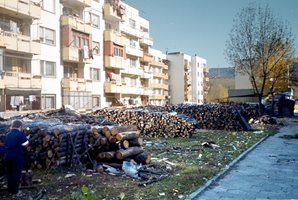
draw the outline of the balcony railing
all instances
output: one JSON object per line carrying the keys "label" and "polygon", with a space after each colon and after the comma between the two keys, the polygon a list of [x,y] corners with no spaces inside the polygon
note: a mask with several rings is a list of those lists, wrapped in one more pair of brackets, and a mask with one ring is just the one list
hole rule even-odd
{"label": "balcony railing", "polygon": [[61,0],[61,3],[71,5],[78,7],[90,7],[92,3],[92,0]]}
{"label": "balcony railing", "polygon": [[123,57],[113,56],[105,56],[105,61],[104,59],[105,67],[108,68],[123,69],[125,68],[125,61]]}
{"label": "balcony railing", "polygon": [[104,33],[104,40],[107,41],[112,41],[112,42],[121,46],[124,46],[125,44],[125,37],[120,34],[122,33],[118,32],[117,32],[113,30],[105,30]]}
{"label": "balcony railing", "polygon": [[73,28],[79,31],[90,34],[92,33],[92,28],[90,23],[88,23],[84,22],[84,20],[77,17],[73,16],[62,15],[61,18],[61,25],[64,26],[68,25]]}
{"label": "balcony railing", "polygon": [[150,86],[151,88],[160,89],[168,90],[169,89],[169,85],[168,84],[158,83],[150,83]]}
{"label": "balcony railing", "polygon": [[91,63],[91,61],[88,56],[84,56],[84,51],[81,49],[77,47],[73,47],[71,46],[69,47],[63,47],[63,56],[62,54],[63,61],[78,62],[87,63]]}
{"label": "balcony railing", "polygon": [[143,88],[135,86],[135,87],[132,86],[122,85],[122,94],[130,94],[141,95],[142,93]]}
{"label": "balcony railing", "polygon": [[125,69],[121,71],[121,73],[130,74],[140,76],[143,74],[143,70],[138,68],[132,68],[128,67],[130,68],[125,68]]}
{"label": "balcony railing", "polygon": [[151,65],[160,67],[164,69],[168,69],[168,66],[162,62],[161,62],[154,60],[151,62]]}
{"label": "balcony railing", "polygon": [[28,36],[23,35],[14,33],[13,32],[3,31],[4,30],[0,31],[0,40],[4,47],[5,45],[6,49],[16,51],[27,53],[36,54],[40,54],[40,43],[35,41],[32,41],[30,37]]}
{"label": "balcony railing", "polygon": [[145,79],[149,79],[152,78],[152,74],[151,73],[143,72],[141,76],[141,78]]}
{"label": "balcony railing", "polygon": [[41,12],[40,1],[36,0],[0,0],[0,7],[5,8],[5,9],[16,13],[14,16],[21,19],[36,19],[41,17]]}
{"label": "balcony railing", "polygon": [[160,100],[164,100],[165,99],[165,95],[157,94],[153,94],[151,97],[151,99]]}
{"label": "balcony railing", "polygon": [[203,70],[204,73],[209,73],[209,68],[208,67],[204,67]]}
{"label": "balcony railing", "polygon": [[122,87],[120,81],[119,83],[117,82],[112,82],[106,81],[104,84],[104,92],[107,93],[121,93],[122,91]]}
{"label": "balcony railing", "polygon": [[5,75],[3,79],[0,83],[0,87],[5,88],[15,88],[34,89],[41,89],[42,87],[41,81],[42,77],[37,75],[33,75],[28,73],[7,72],[5,72]]}
{"label": "balcony railing", "polygon": [[143,57],[143,53],[142,49],[134,47],[128,46],[126,46],[126,54],[128,54],[138,57]]}
{"label": "balcony railing", "polygon": [[73,91],[92,91],[92,81],[90,80],[78,78],[63,78],[62,83],[62,87],[64,90]]}
{"label": "balcony railing", "polygon": [[149,37],[144,37],[144,36],[140,39],[140,43],[145,44],[149,46],[153,46],[153,39]]}
{"label": "balcony railing", "polygon": [[153,73],[153,76],[158,78],[167,79],[168,79],[168,74],[158,73]]}
{"label": "balcony railing", "polygon": [[143,53],[143,57],[140,58],[141,63],[142,62],[146,62],[151,63],[153,60],[153,56],[145,53]]}
{"label": "balcony railing", "polygon": [[104,15],[105,19],[113,21],[121,21],[125,20],[125,13],[122,12],[125,11],[121,5],[113,5],[109,3],[105,3],[104,6]]}

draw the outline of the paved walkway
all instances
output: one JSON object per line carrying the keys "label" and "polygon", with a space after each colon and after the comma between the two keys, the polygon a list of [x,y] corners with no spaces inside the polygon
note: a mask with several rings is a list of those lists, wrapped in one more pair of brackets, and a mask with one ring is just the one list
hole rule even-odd
{"label": "paved walkway", "polygon": [[288,122],[287,126],[280,129],[279,133],[268,138],[258,145],[239,162],[232,167],[223,177],[215,181],[205,189],[202,190],[202,188],[190,195],[189,199],[198,200],[208,200],[249,199],[298,199],[298,139],[284,139],[279,136],[298,134],[298,121],[294,122]]}

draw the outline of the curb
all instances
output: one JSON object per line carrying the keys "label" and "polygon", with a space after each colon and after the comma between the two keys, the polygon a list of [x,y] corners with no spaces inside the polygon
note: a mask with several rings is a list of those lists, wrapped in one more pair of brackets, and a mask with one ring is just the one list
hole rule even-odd
{"label": "curb", "polygon": [[225,168],[214,177],[206,182],[203,186],[199,188],[199,189],[188,196],[187,196],[186,200],[194,200],[194,198],[197,198],[214,183],[224,176],[225,174],[231,170],[231,168],[244,158],[244,157],[254,149],[260,144],[268,138],[271,136],[265,136],[255,144],[248,149],[242,153],[235,159],[229,164],[225,166]]}

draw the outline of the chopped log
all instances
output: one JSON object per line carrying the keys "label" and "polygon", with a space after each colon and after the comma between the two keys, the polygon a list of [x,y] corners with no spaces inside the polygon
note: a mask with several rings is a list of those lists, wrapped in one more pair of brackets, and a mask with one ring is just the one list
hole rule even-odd
{"label": "chopped log", "polygon": [[131,126],[116,126],[112,127],[111,131],[112,135],[116,135],[121,132],[137,131],[138,129],[138,127],[134,125],[129,125]]}
{"label": "chopped log", "polygon": [[135,139],[128,140],[129,146],[143,146],[143,139],[141,138],[133,138]]}
{"label": "chopped log", "polygon": [[144,151],[143,148],[139,147],[130,147],[127,149],[121,149],[117,151],[116,150],[116,155],[115,155],[118,160],[122,160],[131,156],[137,155],[143,152]]}
{"label": "chopped log", "polygon": [[137,163],[145,164],[149,164],[151,161],[151,157],[149,153],[145,151],[135,156],[134,159]]}
{"label": "chopped log", "polygon": [[130,140],[140,137],[140,131],[130,131],[126,132],[123,132],[119,133],[116,135],[116,139],[119,141],[124,140]]}

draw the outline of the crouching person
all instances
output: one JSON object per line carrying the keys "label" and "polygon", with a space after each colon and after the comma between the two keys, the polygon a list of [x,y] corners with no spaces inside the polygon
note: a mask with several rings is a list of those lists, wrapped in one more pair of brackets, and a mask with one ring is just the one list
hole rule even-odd
{"label": "crouching person", "polygon": [[29,144],[29,142],[24,132],[21,131],[22,123],[21,121],[17,120],[15,120],[12,124],[10,132],[6,135],[5,140],[6,165],[7,170],[8,192],[15,195],[20,196],[21,192],[20,193],[19,188],[21,177],[22,171],[24,167],[25,158],[25,154],[26,148]]}

